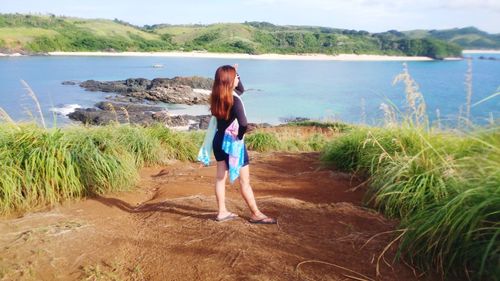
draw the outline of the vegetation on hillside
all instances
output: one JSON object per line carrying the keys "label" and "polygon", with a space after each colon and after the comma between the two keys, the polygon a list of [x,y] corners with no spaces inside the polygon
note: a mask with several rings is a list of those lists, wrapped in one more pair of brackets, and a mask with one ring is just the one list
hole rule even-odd
{"label": "vegetation on hillside", "polygon": [[82,19],[64,18],[52,16],[14,15],[0,15],[0,38],[3,42],[4,48],[15,50],[23,50],[33,52],[62,51],[152,51],[169,50],[173,49],[172,44],[161,36],[148,33],[136,27],[123,24],[119,21],[101,20],[88,20]]}
{"label": "vegetation on hillside", "polygon": [[433,38],[456,44],[465,49],[500,49],[500,34],[490,34],[473,27],[467,27],[465,28],[457,28],[445,30],[418,30],[403,32],[408,37],[417,39],[420,38]]}
{"label": "vegetation on hillside", "polygon": [[40,15],[0,14],[0,48],[12,51],[45,52],[52,51],[168,51],[173,50],[241,53],[256,54],[269,53],[292,54],[312,53],[335,54],[375,54],[421,56],[426,56],[439,59],[444,57],[461,56],[461,49],[458,45],[428,36],[417,38],[406,36],[402,33],[385,33],[371,34],[370,32],[320,27],[296,26],[279,26],[264,22],[250,22],[230,24],[190,25],[168,25],[164,24],[140,27],[118,20],[83,19]]}

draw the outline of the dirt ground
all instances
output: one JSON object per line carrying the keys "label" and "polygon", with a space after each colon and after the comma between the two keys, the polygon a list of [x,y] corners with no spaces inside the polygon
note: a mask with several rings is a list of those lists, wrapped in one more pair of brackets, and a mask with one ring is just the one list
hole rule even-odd
{"label": "dirt ground", "polygon": [[388,246],[399,233],[395,230],[398,222],[386,219],[380,214],[362,206],[361,202],[365,189],[349,175],[321,166],[316,153],[250,153],[251,181],[259,206],[264,213],[278,218],[278,225],[253,225],[247,221],[249,213],[236,185],[227,186],[227,203],[229,210],[240,215],[239,219],[223,222],[215,222],[216,201],[213,191],[215,166],[202,167],[198,164],[176,162],[164,167],[141,169],[141,180],[135,190],[74,202],[68,202],[49,211],[31,213],[20,218],[0,219],[0,280],[399,280],[439,280],[423,276],[402,261],[394,261],[396,243]]}

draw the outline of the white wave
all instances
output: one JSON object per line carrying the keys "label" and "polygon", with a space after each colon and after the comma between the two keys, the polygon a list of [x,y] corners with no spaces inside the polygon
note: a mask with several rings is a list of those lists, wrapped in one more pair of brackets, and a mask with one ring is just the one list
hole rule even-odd
{"label": "white wave", "polygon": [[58,115],[66,116],[67,115],[73,112],[78,108],[81,108],[82,106],[78,104],[66,104],[50,108],[49,111],[54,112]]}

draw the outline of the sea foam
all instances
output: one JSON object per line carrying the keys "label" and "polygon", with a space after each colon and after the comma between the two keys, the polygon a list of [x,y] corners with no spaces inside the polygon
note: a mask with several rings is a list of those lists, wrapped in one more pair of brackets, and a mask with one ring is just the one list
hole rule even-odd
{"label": "sea foam", "polygon": [[73,112],[78,108],[81,108],[82,106],[78,104],[63,104],[65,105],[60,105],[56,107],[51,107],[49,110],[49,111],[54,112],[58,115],[66,116],[67,115]]}

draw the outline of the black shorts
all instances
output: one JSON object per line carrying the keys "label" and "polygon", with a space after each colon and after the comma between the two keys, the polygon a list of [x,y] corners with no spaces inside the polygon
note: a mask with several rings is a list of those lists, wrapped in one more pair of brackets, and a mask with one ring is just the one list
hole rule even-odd
{"label": "black shorts", "polygon": [[[228,169],[229,165],[229,155],[223,151],[222,146],[222,139],[215,137],[213,143],[213,152],[216,159],[216,161],[225,161],[226,163],[226,170]],[[244,147],[244,156],[243,167],[249,164],[249,160],[248,153],[245,145]]]}

